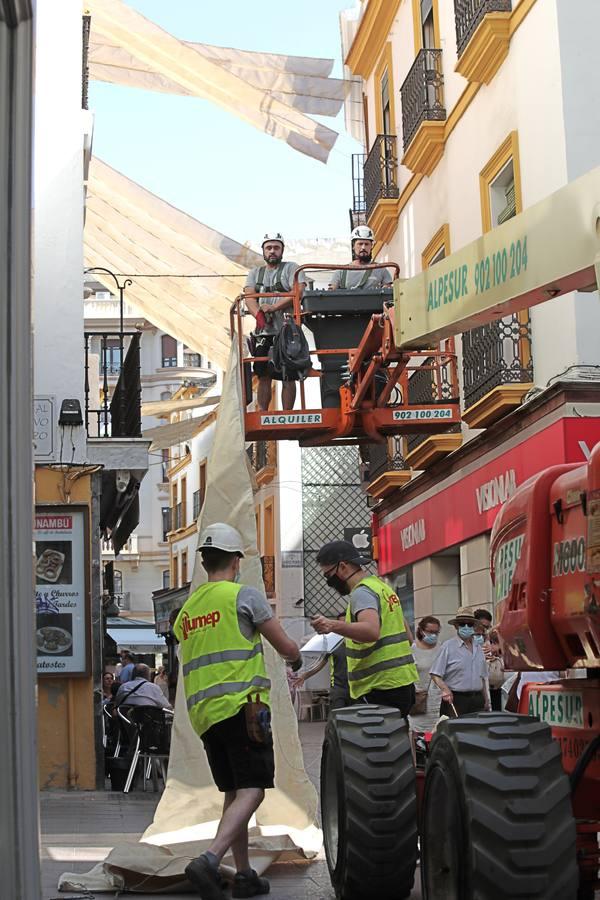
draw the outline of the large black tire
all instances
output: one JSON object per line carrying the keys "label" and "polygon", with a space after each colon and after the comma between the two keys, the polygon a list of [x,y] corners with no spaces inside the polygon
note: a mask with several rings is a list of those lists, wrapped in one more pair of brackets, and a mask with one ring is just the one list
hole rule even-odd
{"label": "large black tire", "polygon": [[578,882],[575,824],[572,813],[569,782],[561,764],[561,752],[547,725],[532,717],[490,712],[445,721],[438,726],[426,771],[422,816],[422,881],[425,900],[560,900],[575,900]]}
{"label": "large black tire", "polygon": [[326,856],[332,884],[339,900],[400,900],[410,895],[414,882],[418,837],[415,771],[406,724],[398,709],[369,705],[339,709],[331,713],[326,730],[321,765],[321,806]]}

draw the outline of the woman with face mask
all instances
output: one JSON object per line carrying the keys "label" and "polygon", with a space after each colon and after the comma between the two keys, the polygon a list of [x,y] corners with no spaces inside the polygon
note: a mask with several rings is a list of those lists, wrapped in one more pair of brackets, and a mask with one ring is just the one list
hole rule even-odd
{"label": "woman with face mask", "polygon": [[440,688],[442,700],[440,707],[440,715],[452,717],[491,708],[486,660],[479,641],[474,640],[477,628],[477,621],[468,607],[460,607],[454,618],[449,620],[449,624],[455,627],[457,635],[444,643],[430,671],[432,680]]}
{"label": "woman with face mask", "polygon": [[439,715],[441,696],[440,691],[436,684],[431,681],[430,670],[441,649],[439,638],[441,623],[435,616],[426,616],[418,622],[416,629],[416,637],[411,648],[419,676],[419,682],[416,686],[416,701],[409,715],[409,724],[412,731],[421,733],[432,732]]}

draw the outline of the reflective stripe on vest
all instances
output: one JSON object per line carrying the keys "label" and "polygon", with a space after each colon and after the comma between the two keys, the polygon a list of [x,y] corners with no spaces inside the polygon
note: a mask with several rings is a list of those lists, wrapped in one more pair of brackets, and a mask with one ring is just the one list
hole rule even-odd
{"label": "reflective stripe on vest", "polygon": [[[356,700],[373,690],[383,690],[395,688],[418,682],[418,674],[411,651],[401,606],[397,596],[387,584],[376,576],[366,576],[356,587],[365,586],[375,593],[379,599],[381,622],[380,637],[376,642],[368,644],[345,640],[348,669],[348,678],[351,697]],[[350,606],[345,617],[351,622]]]}
{"label": "reflective stripe on vest", "polygon": [[258,631],[250,640],[243,635],[238,625],[237,599],[241,586],[227,581],[205,583],[189,597],[178,616],[173,629],[180,644],[180,655],[186,700],[191,722],[196,732],[201,735],[215,724],[235,715],[242,708],[251,692],[253,698],[258,694],[261,701],[268,704],[270,683],[265,667],[262,643]]}

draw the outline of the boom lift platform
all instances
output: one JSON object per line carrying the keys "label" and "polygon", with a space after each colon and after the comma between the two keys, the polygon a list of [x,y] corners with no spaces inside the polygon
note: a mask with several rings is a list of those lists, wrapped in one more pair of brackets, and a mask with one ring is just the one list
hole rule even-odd
{"label": "boom lift platform", "polygon": [[[398,264],[370,264],[367,269],[387,268],[395,270],[393,288],[374,291],[356,290],[305,290],[298,276],[305,271],[342,269],[356,271],[354,267],[317,264],[302,265],[295,274],[292,291],[277,295],[292,299],[291,316],[299,326],[304,325],[313,333],[316,347],[310,354],[315,364],[308,374],[308,381],[318,379],[320,406],[307,406],[307,383],[300,380],[300,403],[293,410],[271,411],[247,410],[252,398],[250,369],[254,363],[267,361],[267,357],[249,355],[245,346],[243,320],[245,315],[244,298],[238,298],[231,308],[231,331],[239,341],[246,436],[246,440],[297,440],[304,446],[338,443],[384,443],[387,436],[418,432],[438,433],[460,422],[456,360],[453,338],[430,350],[426,343],[420,348],[403,351],[397,347],[395,336],[395,299],[401,287]],[[410,376],[416,371],[431,373],[431,403],[410,402]],[[247,295],[258,300],[269,295],[254,293]]]}

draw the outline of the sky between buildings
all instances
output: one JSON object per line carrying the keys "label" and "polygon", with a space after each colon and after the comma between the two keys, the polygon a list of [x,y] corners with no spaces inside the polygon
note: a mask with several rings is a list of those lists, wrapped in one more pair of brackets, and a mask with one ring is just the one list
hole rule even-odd
{"label": "sky between buildings", "polygon": [[[351,154],[362,149],[344,130],[343,109],[337,119],[321,118],[322,122],[340,133],[326,165],[292,150],[283,142],[269,137],[208,101],[90,82],[90,107],[96,114],[93,154],[172,204],[238,241],[259,244],[264,231],[279,231],[289,238],[344,237],[349,231],[348,210],[352,203]],[[332,58],[336,60],[332,76],[342,77],[339,10],[353,6],[353,0],[211,0],[127,0],[129,5],[180,39],[258,51]]]}

